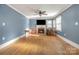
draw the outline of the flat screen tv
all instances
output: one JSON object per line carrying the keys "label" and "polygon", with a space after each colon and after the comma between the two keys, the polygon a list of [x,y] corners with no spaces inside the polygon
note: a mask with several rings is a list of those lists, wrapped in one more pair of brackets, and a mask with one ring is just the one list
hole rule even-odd
{"label": "flat screen tv", "polygon": [[46,20],[37,20],[37,25],[46,25]]}

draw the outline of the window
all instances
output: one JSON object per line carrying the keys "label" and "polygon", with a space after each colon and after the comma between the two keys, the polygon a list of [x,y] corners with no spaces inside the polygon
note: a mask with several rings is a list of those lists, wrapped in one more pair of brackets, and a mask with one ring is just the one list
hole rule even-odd
{"label": "window", "polygon": [[46,21],[47,23],[47,28],[52,28],[52,20],[48,20]]}
{"label": "window", "polygon": [[57,27],[56,26],[56,23],[54,19],[53,21],[53,28]]}
{"label": "window", "polygon": [[60,16],[56,18],[56,30],[61,31],[62,31],[61,24],[61,16]]}

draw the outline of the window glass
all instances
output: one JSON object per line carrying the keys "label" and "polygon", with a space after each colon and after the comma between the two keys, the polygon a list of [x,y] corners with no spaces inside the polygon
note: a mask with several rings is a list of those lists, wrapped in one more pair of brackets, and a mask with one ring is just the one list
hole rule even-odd
{"label": "window glass", "polygon": [[56,24],[54,19],[53,21],[53,28],[57,27],[56,26],[55,24]]}
{"label": "window glass", "polygon": [[61,31],[62,31],[61,24],[61,16],[60,16],[56,18],[56,30]]}
{"label": "window glass", "polygon": [[47,28],[52,28],[52,20],[47,20]]}

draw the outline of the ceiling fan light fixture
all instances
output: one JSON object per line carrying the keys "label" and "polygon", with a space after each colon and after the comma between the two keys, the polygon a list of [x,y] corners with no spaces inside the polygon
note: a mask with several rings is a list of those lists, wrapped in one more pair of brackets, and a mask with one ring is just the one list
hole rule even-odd
{"label": "ceiling fan light fixture", "polygon": [[47,15],[46,12],[47,11],[43,11],[39,9],[38,9],[34,11],[37,16],[38,14],[41,18],[42,15]]}

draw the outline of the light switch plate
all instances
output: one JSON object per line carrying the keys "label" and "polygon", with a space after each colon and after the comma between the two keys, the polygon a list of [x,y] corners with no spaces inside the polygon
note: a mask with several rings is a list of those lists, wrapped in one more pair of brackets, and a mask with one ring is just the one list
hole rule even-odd
{"label": "light switch plate", "polygon": [[79,24],[78,22],[75,22],[75,26],[78,26]]}
{"label": "light switch plate", "polygon": [[66,36],[66,34],[63,35]]}
{"label": "light switch plate", "polygon": [[3,21],[2,26],[6,26],[6,23],[4,22]]}
{"label": "light switch plate", "polygon": [[2,40],[5,40],[5,37],[2,37]]}

